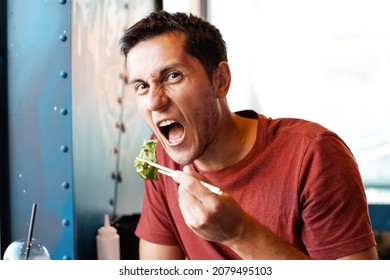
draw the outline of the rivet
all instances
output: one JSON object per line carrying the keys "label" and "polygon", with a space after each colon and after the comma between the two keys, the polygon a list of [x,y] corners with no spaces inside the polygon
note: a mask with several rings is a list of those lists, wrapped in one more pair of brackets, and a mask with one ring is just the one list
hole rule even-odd
{"label": "rivet", "polygon": [[70,256],[65,255],[61,258],[64,260],[70,260],[71,259]]}
{"label": "rivet", "polygon": [[61,223],[63,227],[68,227],[70,224],[69,220],[65,219],[63,219]]}
{"label": "rivet", "polygon": [[66,108],[61,108],[60,111],[61,114],[65,116],[65,114],[66,116],[68,112]]}
{"label": "rivet", "polygon": [[64,181],[65,182],[62,182],[61,186],[63,187],[61,188],[68,189],[69,189],[70,186],[69,182]]}
{"label": "rivet", "polygon": [[66,145],[62,145],[60,149],[61,149],[62,153],[63,151],[64,153],[68,151],[68,147]]}
{"label": "rivet", "polygon": [[65,79],[66,77],[67,79],[67,74],[68,76],[67,72],[63,71],[61,71],[60,74],[61,77]]}
{"label": "rivet", "polygon": [[64,3],[65,5],[67,1],[65,0],[59,0],[59,3],[64,5]]}
{"label": "rivet", "polygon": [[59,40],[63,42],[65,42],[67,40],[67,36],[64,34],[62,34],[59,36]]}

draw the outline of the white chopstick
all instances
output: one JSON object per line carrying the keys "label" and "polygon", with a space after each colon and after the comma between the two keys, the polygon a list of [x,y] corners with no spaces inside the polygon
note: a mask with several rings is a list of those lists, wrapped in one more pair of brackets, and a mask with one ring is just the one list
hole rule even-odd
{"label": "white chopstick", "polygon": [[[148,163],[150,165],[158,169],[158,172],[167,176],[172,177],[173,175],[174,170],[171,169],[156,163],[148,161],[144,159],[140,158],[137,157],[136,159],[142,162]],[[217,194],[221,195],[222,193],[221,189],[217,187],[203,181],[200,181],[200,183],[212,192],[216,194]]]}

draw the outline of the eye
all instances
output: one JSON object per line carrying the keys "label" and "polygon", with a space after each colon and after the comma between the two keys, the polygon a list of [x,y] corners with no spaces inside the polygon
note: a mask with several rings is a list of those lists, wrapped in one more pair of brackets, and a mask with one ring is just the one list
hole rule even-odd
{"label": "eye", "polygon": [[148,89],[148,88],[147,84],[143,83],[138,83],[134,85],[134,87],[135,93],[139,95],[147,93]]}
{"label": "eye", "polygon": [[180,72],[172,72],[168,74],[166,80],[169,83],[173,83],[180,82],[182,80],[183,76]]}

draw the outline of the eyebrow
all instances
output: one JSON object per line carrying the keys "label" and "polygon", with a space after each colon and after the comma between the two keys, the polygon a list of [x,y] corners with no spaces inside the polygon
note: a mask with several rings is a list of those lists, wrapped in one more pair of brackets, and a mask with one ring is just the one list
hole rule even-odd
{"label": "eyebrow", "polygon": [[133,79],[128,82],[129,85],[139,82],[146,82],[144,80],[140,79]]}
{"label": "eyebrow", "polygon": [[[160,78],[162,76],[166,75],[166,73],[167,73],[173,69],[181,67],[184,67],[184,65],[180,63],[173,63],[171,64],[170,64],[161,69],[158,74],[158,78]],[[144,80],[139,78],[136,78],[129,81],[128,84],[131,84],[139,82],[145,82]]]}

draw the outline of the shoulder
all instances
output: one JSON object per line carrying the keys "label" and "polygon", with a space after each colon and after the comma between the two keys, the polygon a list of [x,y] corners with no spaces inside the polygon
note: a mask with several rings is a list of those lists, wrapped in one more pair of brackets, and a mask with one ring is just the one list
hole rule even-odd
{"label": "shoulder", "polygon": [[297,135],[312,137],[316,137],[322,135],[330,135],[337,136],[335,133],[322,125],[316,122],[298,118],[268,118],[262,115],[259,115],[259,122],[263,122],[266,129],[274,133],[296,134]]}
{"label": "shoulder", "polygon": [[299,151],[305,153],[310,151],[312,153],[341,154],[351,156],[351,150],[344,141],[334,132],[319,123],[299,118],[269,118],[259,114],[259,127],[258,127],[266,146],[271,145],[279,144],[278,147],[284,147],[285,149]]}

